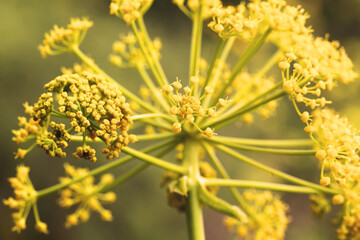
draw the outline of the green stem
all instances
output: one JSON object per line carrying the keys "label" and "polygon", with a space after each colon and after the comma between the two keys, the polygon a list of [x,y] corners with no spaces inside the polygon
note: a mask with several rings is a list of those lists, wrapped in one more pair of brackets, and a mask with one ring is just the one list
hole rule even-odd
{"label": "green stem", "polygon": [[254,110],[259,107],[267,103],[283,96],[287,93],[283,90],[276,94],[272,95],[255,104],[245,108],[241,108],[240,110],[233,114],[222,118],[217,119],[214,121],[209,122],[200,127],[205,128],[210,126],[213,127],[220,128],[227,125],[232,122],[237,120],[240,116],[244,114]]}
{"label": "green stem", "polygon": [[259,169],[281,178],[299,185],[305,186],[320,191],[324,193],[334,194],[338,194],[339,192],[338,190],[334,189],[327,188],[313,183],[293,176],[272,168],[258,162],[233,150],[225,146],[221,145],[215,145],[215,147],[222,151],[239,160],[243,162],[253,166]]}
{"label": "green stem", "polygon": [[226,42],[224,38],[223,40],[221,37],[217,46],[211,62],[208,70],[202,91],[200,95],[204,95],[203,94],[205,90],[205,86],[207,86],[210,80],[213,75],[213,71],[216,63],[219,57]]}
{"label": "green stem", "polygon": [[266,63],[257,73],[255,76],[255,78],[259,78],[263,76],[279,61],[283,55],[283,53],[280,49],[276,51],[272,56]]}
{"label": "green stem", "polygon": [[168,115],[161,113],[151,113],[147,114],[143,114],[139,115],[131,116],[131,120],[141,120],[147,118],[164,118],[169,119],[169,115]]}
{"label": "green stem", "polygon": [[227,82],[218,94],[214,99],[215,100],[212,100],[216,102],[218,98],[222,97],[225,93],[228,87],[232,84],[236,77],[238,73],[240,73],[242,70],[250,61],[255,54],[260,48],[261,47],[272,30],[270,27],[264,34],[255,36],[253,40],[251,41],[238,61],[234,67],[228,81]]}
{"label": "green stem", "polygon": [[253,181],[246,180],[224,179],[215,179],[203,178],[203,183],[207,186],[213,186],[230,187],[253,188],[267,190],[286,192],[292,193],[309,194],[313,194],[320,193],[323,191],[319,191],[309,187],[298,186],[282,184],[265,182]]}
{"label": "green stem", "polygon": [[169,108],[170,108],[166,101],[167,101],[160,92],[158,88],[155,86],[147,72],[144,66],[137,66],[137,69],[142,78],[149,89],[155,101],[167,112],[168,112]]}
{"label": "green stem", "polygon": [[[104,192],[105,192],[118,185],[124,182],[132,177],[136,175],[147,168],[150,164],[146,162],[141,164],[117,178],[111,184],[107,185],[99,191]],[[161,157],[163,156],[174,148],[174,144],[170,144],[169,146],[162,151],[155,156],[157,157]]]}
{"label": "green stem", "polygon": [[135,23],[135,22],[130,25],[133,32],[136,38],[138,44],[142,53],[144,56],[146,61],[149,68],[156,80],[159,86],[162,87],[162,86],[167,84],[167,81],[161,77],[159,73],[156,69],[154,61],[151,56],[143,39],[143,37],[139,31]]}
{"label": "green stem", "polygon": [[247,145],[265,147],[313,147],[314,145],[313,141],[310,139],[252,139],[244,138],[228,137],[218,136],[214,136],[208,140],[213,140],[217,142],[227,142],[240,144],[245,145]]}
{"label": "green stem", "polygon": [[[202,142],[204,148],[206,152],[214,164],[216,168],[220,174],[224,179],[230,179],[230,177],[223,165],[216,155],[214,151],[207,142]],[[247,214],[243,214],[244,216],[244,222],[247,222],[246,216],[248,216],[253,219],[256,220],[256,218],[255,214],[251,208],[247,203],[242,196],[235,187],[230,187],[229,189],[233,196],[240,206],[245,212]]]}
{"label": "green stem", "polygon": [[[159,134],[152,134],[136,135],[138,139],[138,141],[142,141],[155,140],[171,138],[175,137],[176,134],[174,133],[161,133]],[[72,135],[71,137],[71,141],[77,141],[75,142],[82,141],[83,141],[83,137],[81,136],[76,136]],[[89,137],[86,137],[86,141],[89,142],[103,142],[100,138],[96,137],[98,138],[93,139]]]}
{"label": "green stem", "polygon": [[186,212],[188,228],[189,236],[189,240],[205,240],[204,225],[202,211],[202,207],[200,202],[199,189],[200,188],[198,179],[200,178],[199,165],[199,157],[200,145],[196,139],[189,139],[185,141],[184,147],[184,151],[183,166],[188,169],[188,178],[189,176],[188,185],[188,196],[186,200]]}
{"label": "green stem", "polygon": [[200,2],[194,18],[192,32],[191,46],[190,55],[189,77],[189,78],[198,74],[199,62],[201,51],[202,32],[203,22],[202,13],[203,15],[203,4],[201,3]]}
{"label": "green stem", "polygon": [[171,163],[167,162],[163,160],[144,153],[140,151],[133,149],[129,147],[125,147],[121,150],[124,152],[125,152],[130,155],[144,161],[149,163],[167,170],[176,172],[181,174],[185,174],[186,171],[184,167]]}
{"label": "green stem", "polygon": [[137,103],[146,110],[150,112],[158,112],[159,110],[142,100],[134,94],[128,90],[103,71],[100,67],[96,65],[92,59],[87,56],[81,51],[77,45],[74,45],[72,49],[72,50],[83,62],[97,73],[102,75],[110,82],[116,85],[123,94],[127,97],[133,101]]}
{"label": "green stem", "polygon": [[281,155],[300,156],[314,156],[316,152],[315,150],[309,150],[289,149],[284,149],[266,148],[250,146],[231,142],[226,142],[214,139],[210,138],[212,139],[207,139],[208,141],[222,144],[229,147],[247,151],[262,153],[273,154]]}
{"label": "green stem", "polygon": [[[94,176],[108,171],[129,161],[134,158],[132,157],[134,156],[128,156],[112,161],[111,162],[103,165],[95,169],[80,177],[75,178],[70,181],[64,183],[60,183],[44,189],[37,192],[37,198],[40,198],[44,196],[62,189],[72,184],[80,181],[90,176]],[[145,153],[154,151],[165,146],[166,146],[172,142],[173,142],[172,138],[171,140],[167,141],[154,145],[141,150]]]}
{"label": "green stem", "polygon": [[140,31],[142,32],[144,37],[144,41],[151,55],[152,60],[158,73],[161,77],[166,85],[167,83],[168,85],[168,81],[165,74],[163,69],[157,57],[156,58],[156,53],[151,42],[151,40],[147,31],[145,23],[142,16],[137,19],[139,24]]}

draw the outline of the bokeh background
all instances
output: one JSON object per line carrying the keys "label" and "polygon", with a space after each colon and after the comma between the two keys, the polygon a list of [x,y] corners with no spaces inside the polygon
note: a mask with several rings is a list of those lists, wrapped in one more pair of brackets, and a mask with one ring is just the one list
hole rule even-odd
{"label": "bokeh background", "polygon": [[[30,177],[38,190],[56,183],[59,176],[63,175],[63,162],[68,161],[74,165],[92,168],[95,166],[81,160],[67,159],[49,159],[41,149],[34,149],[23,161],[12,159],[17,147],[11,140],[11,129],[17,129],[17,116],[23,115],[22,104],[26,101],[32,104],[43,91],[43,85],[60,74],[60,66],[70,67],[77,59],[69,54],[43,59],[37,49],[45,33],[55,24],[62,26],[66,25],[71,17],[87,16],[94,21],[94,27],[90,29],[82,47],[83,51],[93,57],[101,67],[135,92],[139,89],[139,78],[133,70],[118,70],[108,62],[112,42],[116,40],[119,34],[128,32],[127,26],[120,20],[108,14],[109,1],[101,0],[31,0],[0,1],[0,142],[0,198],[4,199],[13,193],[6,179],[15,175],[15,166],[22,162],[31,167]],[[43,198],[39,200],[40,218],[49,225],[50,235],[45,236],[38,233],[33,229],[34,221],[31,213],[28,219],[28,229],[19,234],[10,231],[12,224],[10,216],[11,212],[8,208],[0,205],[0,239],[8,240],[19,239],[75,239],[79,240],[116,239],[140,240],[145,239],[165,240],[170,239],[182,240],[187,239],[187,235],[184,215],[167,206],[165,190],[159,187],[162,171],[153,167],[115,189],[118,195],[118,201],[109,208],[113,211],[114,221],[110,223],[102,222],[96,214],[91,217],[89,222],[70,229],[64,229],[64,218],[72,211],[60,209],[56,203],[56,194]],[[163,40],[162,62],[169,79],[186,79],[191,28],[190,21],[168,0],[155,0],[154,4],[145,17],[151,36],[158,36]],[[332,40],[340,40],[359,71],[360,66],[360,2],[355,0],[290,1],[294,4],[301,4],[312,16],[309,22],[320,37],[329,32]],[[311,213],[307,196],[297,195],[282,195],[290,206],[293,220],[289,227],[286,239],[292,240],[313,239],[334,239],[335,228],[330,224],[334,214],[328,216],[323,220],[313,218]],[[237,136],[268,138],[280,138],[307,137],[302,131],[303,125],[298,119],[289,101],[285,98],[281,101],[276,115],[266,120],[256,118],[254,124],[250,126],[236,125]],[[360,86],[358,81],[352,84],[338,87],[327,96],[334,101],[333,107],[339,112],[346,115],[360,129],[360,98],[359,94]],[[309,180],[318,181],[319,170],[314,158],[276,158],[262,154],[259,159],[269,164]],[[222,224],[222,216],[209,209],[205,209],[206,232],[209,240],[233,239]],[[220,155],[226,165],[231,167],[231,175],[240,178],[272,180],[274,178]],[[216,44],[216,35],[206,29],[204,37],[203,56],[209,58]],[[113,172],[120,173],[126,170],[130,165]],[[228,197],[227,191],[220,191],[221,195]],[[226,129],[221,133],[228,134],[231,129]],[[107,160],[100,160],[95,164],[102,164]],[[262,53],[267,57],[266,48]],[[259,63],[266,60],[259,58]],[[234,127],[230,134],[234,134]]]}

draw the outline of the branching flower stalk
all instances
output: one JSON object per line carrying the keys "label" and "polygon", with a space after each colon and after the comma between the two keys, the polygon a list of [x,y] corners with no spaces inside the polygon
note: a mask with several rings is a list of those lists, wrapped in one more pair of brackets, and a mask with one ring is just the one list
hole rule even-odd
{"label": "branching flower stalk", "polygon": [[[55,192],[60,194],[59,205],[65,208],[78,205],[77,210],[66,218],[65,227],[71,227],[88,220],[91,212],[98,212],[104,221],[113,221],[111,211],[104,208],[103,204],[116,202],[116,196],[112,189],[151,166],[164,169],[161,185],[166,188],[169,205],[186,214],[190,240],[205,240],[203,208],[209,207],[225,215],[224,224],[241,239],[272,240],[284,239],[286,229],[290,219],[287,206],[274,191],[310,195],[314,215],[320,215],[329,211],[330,203],[344,206],[338,220],[337,239],[358,239],[360,235],[360,133],[345,118],[326,108],[332,102],[321,95],[324,90],[331,90],[339,83],[349,83],[357,78],[352,63],[338,42],[314,36],[311,27],[306,25],[307,13],[300,6],[294,7],[281,0],[254,0],[234,6],[223,6],[221,0],[172,0],[192,22],[192,35],[190,44],[189,77],[186,81],[177,78],[169,81],[160,61],[162,44],[159,38],[151,39],[143,17],[152,5],[153,0],[112,0],[109,13],[123,20],[129,27],[131,33],[123,34],[113,45],[110,62],[118,68],[135,68],[146,87],[141,87],[137,95],[122,85],[126,81],[113,79],[79,48],[93,22],[85,18],[72,19],[67,28],[56,26],[48,33],[39,48],[43,56],[73,53],[82,62],[71,68],[62,68],[62,74],[45,85],[45,91],[33,105],[24,103],[26,117],[19,117],[19,130],[13,130],[13,140],[18,144],[27,144],[28,148],[18,148],[14,158],[27,158],[37,145],[51,157],[65,158],[73,163],[65,163],[66,177],[60,177],[60,183],[38,191],[29,179],[30,168],[19,164],[16,177],[8,178],[15,195],[4,200],[4,204],[17,211],[13,214],[14,232],[25,230],[27,217],[33,209],[36,224],[35,229],[45,234],[49,233],[48,226],[40,220],[37,200]],[[265,118],[275,115],[278,98],[287,96],[295,109],[291,114],[298,115],[309,138],[295,139],[248,139],[235,132],[228,137],[220,128],[240,120],[250,126],[256,113]],[[297,156],[321,163],[319,184],[293,176],[247,155],[248,151],[258,153],[258,157],[271,155]],[[219,152],[273,176],[285,183],[234,179],[228,173]],[[209,64],[201,56],[203,29],[206,25],[220,37]],[[252,72],[247,72],[247,66],[263,45],[270,43],[278,49],[265,65]],[[94,166],[92,170],[74,167],[77,160],[71,159],[66,150],[70,144],[78,147],[71,156],[91,161]],[[110,172],[128,162],[139,160],[143,163],[116,178]],[[244,41],[247,45],[235,64],[227,59],[237,41]],[[228,188],[234,197],[236,205],[216,192],[220,186]],[[109,162],[99,166],[97,160],[101,155],[96,152],[94,145],[102,145],[102,152]],[[173,149],[177,150],[176,161],[164,155]],[[145,142],[149,146],[139,150],[135,142]],[[278,68],[278,75],[270,76],[269,69]],[[96,185],[94,177],[103,174]]]}

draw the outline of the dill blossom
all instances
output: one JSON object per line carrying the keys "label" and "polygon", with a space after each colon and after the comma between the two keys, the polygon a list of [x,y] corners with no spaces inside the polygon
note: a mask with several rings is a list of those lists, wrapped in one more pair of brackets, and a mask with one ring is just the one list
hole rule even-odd
{"label": "dill blossom", "polygon": [[[290,6],[285,0],[254,0],[233,6],[224,6],[220,0],[173,0],[174,5],[191,20],[192,28],[190,47],[189,71],[187,77],[171,77],[161,65],[161,51],[166,42],[157,37],[151,38],[143,17],[152,5],[153,0],[111,0],[109,13],[124,22],[130,31],[119,35],[119,39],[113,43],[109,60],[117,69],[133,68],[144,82],[137,93],[131,92],[126,85],[129,79],[114,79],[99,67],[95,60],[83,53],[80,46],[93,22],[86,18],[73,18],[66,27],[56,26],[46,34],[39,48],[42,57],[70,53],[78,57],[79,63],[61,69],[62,74],[45,84],[43,93],[34,104],[24,103],[26,117],[18,117],[19,129],[13,131],[13,141],[22,146],[15,153],[15,158],[31,158],[31,151],[41,147],[49,156],[67,159],[64,165],[66,177],[59,177],[60,183],[36,191],[28,175],[30,168],[19,164],[16,177],[8,178],[15,195],[4,200],[4,204],[17,211],[12,216],[14,224],[13,231],[19,232],[25,229],[28,214],[32,208],[36,222],[35,229],[46,234],[50,232],[46,224],[40,220],[37,200],[55,192],[59,193],[59,205],[64,208],[76,207],[75,211],[65,218],[65,227],[72,227],[89,220],[92,212],[97,212],[103,221],[113,221],[113,214],[103,205],[116,202],[117,195],[111,190],[153,165],[164,170],[160,184],[166,192],[168,205],[187,215],[189,240],[205,240],[203,209],[208,207],[224,215],[224,225],[240,239],[271,240],[284,239],[291,219],[289,206],[281,200],[281,192],[310,195],[311,209],[317,217],[328,213],[332,205],[341,205],[336,232],[338,239],[358,239],[360,235],[360,169],[359,165],[360,133],[347,119],[330,108],[332,102],[330,93],[325,97],[324,92],[333,90],[337,85],[351,83],[358,77],[349,58],[339,42],[329,40],[329,36],[318,37],[307,23],[309,15],[301,6]],[[241,119],[251,129],[255,113],[264,118],[276,116],[278,100],[284,96],[294,108],[293,112],[304,125],[304,139],[256,139],[242,138],[240,132],[232,131],[229,137],[221,129]],[[311,160],[320,163],[319,182],[308,181],[271,167],[257,160],[268,159],[269,154],[286,156],[291,161],[292,156],[311,156]],[[283,182],[272,182],[231,178],[219,154],[226,154],[234,160],[230,168],[237,169],[237,161],[256,168],[260,173],[269,173]],[[262,46],[270,43],[277,50],[265,64],[252,69],[246,67]],[[219,41],[210,59],[202,58],[203,27],[208,27]],[[242,41],[246,46],[234,63],[229,56],[237,41]],[[112,171],[135,159],[143,161],[125,173],[116,174]],[[72,166],[83,159],[91,162],[91,170]],[[229,189],[233,199],[219,192],[219,188]],[[75,152],[68,154],[69,146],[74,146]],[[98,158],[107,158],[107,162],[98,163]],[[95,176],[100,174],[100,181],[95,185]],[[257,158],[247,152],[258,152]],[[278,74],[271,74],[270,69],[276,69]],[[102,154],[95,152],[99,144]]]}

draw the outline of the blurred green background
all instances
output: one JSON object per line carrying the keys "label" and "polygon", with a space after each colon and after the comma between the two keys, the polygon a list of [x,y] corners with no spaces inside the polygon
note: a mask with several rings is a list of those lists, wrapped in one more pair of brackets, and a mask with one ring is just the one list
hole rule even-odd
{"label": "blurred green background", "polygon": [[[55,24],[62,26],[66,25],[71,17],[87,16],[94,21],[94,27],[90,29],[82,47],[83,51],[93,57],[102,68],[135,92],[140,84],[139,78],[133,70],[120,70],[112,67],[108,61],[112,42],[118,38],[119,33],[125,33],[129,30],[122,21],[108,14],[109,1],[99,0],[51,0],[28,0],[0,1],[0,107],[1,157],[2,165],[0,169],[0,199],[13,195],[6,178],[15,176],[15,166],[22,162],[31,167],[30,177],[38,190],[57,183],[57,177],[63,175],[63,159],[49,159],[41,149],[35,149],[22,161],[12,159],[17,147],[11,140],[11,129],[17,129],[17,116],[23,115],[23,103],[28,100],[32,105],[43,91],[43,85],[60,74],[60,66],[70,67],[77,59],[69,54],[42,59],[37,49],[45,33]],[[8,240],[17,239],[76,239],[80,240],[113,239],[128,239],[132,240],[149,239],[164,240],[168,239],[181,240],[187,239],[185,216],[167,206],[165,191],[159,187],[162,171],[156,168],[150,168],[127,183],[115,188],[119,198],[116,203],[108,207],[113,211],[114,221],[110,223],[102,222],[96,214],[91,217],[89,222],[70,229],[64,229],[64,218],[73,210],[64,210],[56,205],[56,194],[39,200],[40,218],[49,225],[50,235],[45,236],[37,233],[33,228],[34,223],[32,213],[28,219],[28,228],[20,234],[11,232],[12,223],[10,215],[12,211],[0,205],[0,239]],[[162,62],[169,79],[186,79],[191,28],[190,21],[168,0],[157,0],[146,16],[147,23],[151,36],[158,36],[163,40]],[[312,16],[309,22],[320,37],[329,32],[332,39],[339,40],[353,60],[358,71],[360,64],[360,2],[356,0],[338,1],[334,0],[304,1],[292,1],[293,4],[301,4]],[[312,217],[307,196],[285,194],[284,198],[291,207],[292,222],[289,227],[286,239],[294,240],[307,239],[334,239],[334,229],[331,224],[331,215],[323,221]],[[238,136],[246,136],[264,138],[281,138],[306,137],[302,130],[303,126],[288,101],[284,99],[280,104],[277,115],[266,120],[256,118],[255,123],[249,127],[238,125]],[[359,90],[360,86],[358,82],[345,86],[340,86],[327,95],[334,101],[333,107],[339,112],[347,116],[360,129]],[[262,155],[264,162],[310,180],[317,181],[319,173],[315,159],[293,158],[272,158]],[[234,239],[222,225],[222,216],[209,209],[205,209],[206,232],[209,240]],[[221,155],[226,165],[231,167],[233,176],[245,178],[259,179],[259,173]],[[209,58],[216,44],[216,37],[212,32],[205,30],[203,56]],[[85,162],[68,158],[69,163],[79,166],[95,167]],[[260,174],[260,178],[272,180],[269,176]],[[235,129],[225,129],[221,133],[226,134]],[[122,173],[128,166],[114,172]],[[102,164],[107,160],[99,160],[97,164]],[[219,193],[227,197],[226,190]]]}

